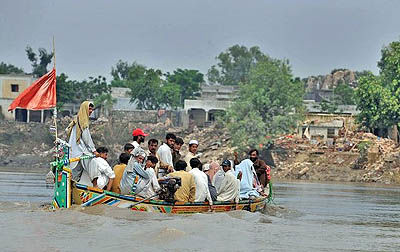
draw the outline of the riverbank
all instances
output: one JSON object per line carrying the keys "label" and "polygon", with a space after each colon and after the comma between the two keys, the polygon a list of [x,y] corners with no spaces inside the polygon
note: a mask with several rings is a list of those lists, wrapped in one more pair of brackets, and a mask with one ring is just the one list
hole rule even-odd
{"label": "riverbank", "polygon": [[[329,146],[301,139],[294,135],[283,136],[277,139],[269,149],[263,149],[260,156],[272,166],[272,178],[277,179],[285,179],[305,181],[325,181],[373,183],[378,183],[400,185],[400,148],[389,139],[380,139],[368,133],[351,133],[344,139],[337,139],[336,145]],[[96,146],[105,146],[110,150],[109,157],[110,164],[116,162],[118,156],[123,150],[123,144],[132,141],[131,131],[138,126],[150,134],[146,139],[155,138],[162,141],[167,132],[172,132],[184,139],[185,144],[181,151],[184,155],[187,151],[187,143],[192,139],[197,139],[200,143],[199,148],[200,158],[203,163],[214,161],[220,162],[225,159],[233,159],[234,148],[230,147],[231,136],[225,129],[213,126],[202,129],[195,129],[191,132],[179,127],[173,127],[169,121],[162,123],[142,123],[124,122],[110,118],[102,118],[91,123],[90,129]],[[53,137],[49,132],[50,122],[43,124],[0,121],[0,170],[14,172],[47,173],[50,169],[49,164],[53,158]],[[67,117],[59,120],[59,127],[58,134],[61,139],[66,139],[65,129],[71,119]],[[241,152],[243,158],[247,155]]]}

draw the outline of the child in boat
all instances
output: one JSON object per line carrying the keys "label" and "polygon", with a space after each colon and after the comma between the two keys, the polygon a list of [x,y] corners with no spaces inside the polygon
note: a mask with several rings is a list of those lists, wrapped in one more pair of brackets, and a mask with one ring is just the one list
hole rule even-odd
{"label": "child in boat", "polygon": [[107,161],[108,155],[108,149],[105,147],[100,147],[95,150],[99,153],[99,157],[94,158],[89,164],[90,170],[98,170],[99,175],[97,178],[97,187],[101,189],[104,189],[110,191],[115,177],[115,173],[114,172],[110,166]]}
{"label": "child in boat", "polygon": [[157,198],[153,195],[156,195],[156,192],[160,190],[161,188],[158,182],[156,174],[154,169],[158,161],[157,157],[153,156],[148,156],[145,165],[145,169],[149,176],[149,180],[142,180],[142,182],[138,185],[136,190],[136,194],[144,198],[150,198],[148,197]]}
{"label": "child in boat", "polygon": [[121,153],[119,157],[119,164],[115,165],[113,169],[115,176],[112,186],[112,191],[119,194],[121,193],[120,186],[120,182],[122,178],[122,176],[130,158],[130,154],[128,154],[124,152],[125,153]]}

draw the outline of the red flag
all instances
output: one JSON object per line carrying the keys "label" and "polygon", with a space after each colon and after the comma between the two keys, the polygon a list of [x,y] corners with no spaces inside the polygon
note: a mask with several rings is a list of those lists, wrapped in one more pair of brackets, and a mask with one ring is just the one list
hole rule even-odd
{"label": "red flag", "polygon": [[54,67],[52,70],[43,76],[22,92],[11,104],[8,109],[8,111],[14,110],[16,107],[32,110],[39,110],[52,108],[56,106],[56,71]]}

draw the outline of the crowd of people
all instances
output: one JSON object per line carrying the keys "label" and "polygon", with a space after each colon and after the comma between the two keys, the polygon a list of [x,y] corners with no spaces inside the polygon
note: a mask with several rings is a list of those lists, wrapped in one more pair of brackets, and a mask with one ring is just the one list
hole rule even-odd
{"label": "crowd of people", "polygon": [[80,183],[121,194],[128,194],[137,195],[144,198],[156,198],[160,189],[159,181],[171,177],[177,177],[181,179],[181,185],[174,194],[174,200],[185,202],[208,202],[211,206],[214,201],[234,201],[238,203],[240,199],[250,199],[265,195],[265,191],[270,179],[270,167],[261,160],[257,148],[249,151],[249,158],[239,161],[237,152],[234,155],[234,160],[225,160],[220,164],[215,161],[204,163],[200,160],[200,156],[197,152],[200,143],[194,139],[188,142],[188,152],[185,156],[180,153],[181,149],[185,144],[183,139],[171,133],[166,134],[165,140],[160,142],[156,139],[150,139],[145,147],[145,139],[148,135],[139,128],[132,131],[133,141],[124,145],[124,150],[119,156],[119,163],[111,167],[108,161],[108,149],[104,147],[95,148],[89,129],[89,117],[94,108],[93,104],[87,101],[82,103],[78,114],[68,126],[67,131],[71,148],[70,153],[70,158],[79,157],[86,155],[95,155],[93,159],[84,159],[70,164],[73,180]]}

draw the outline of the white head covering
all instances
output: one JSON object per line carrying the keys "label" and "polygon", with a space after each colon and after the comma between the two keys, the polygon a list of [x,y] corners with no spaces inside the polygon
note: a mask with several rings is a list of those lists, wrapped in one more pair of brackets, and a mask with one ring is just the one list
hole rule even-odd
{"label": "white head covering", "polygon": [[146,158],[146,154],[144,150],[140,147],[135,148],[132,152],[132,154],[134,157],[141,156],[145,158]]}
{"label": "white head covering", "polygon": [[190,145],[194,144],[199,145],[198,141],[196,140],[190,140],[189,142],[189,146]]}

